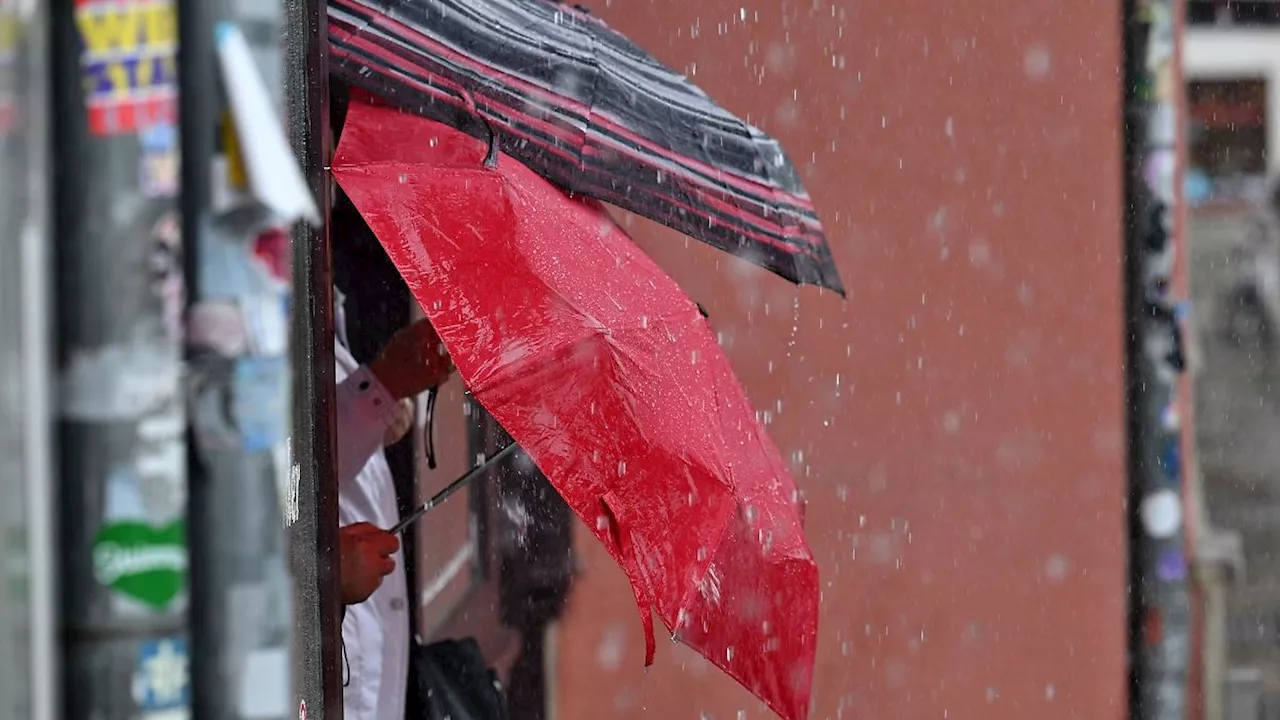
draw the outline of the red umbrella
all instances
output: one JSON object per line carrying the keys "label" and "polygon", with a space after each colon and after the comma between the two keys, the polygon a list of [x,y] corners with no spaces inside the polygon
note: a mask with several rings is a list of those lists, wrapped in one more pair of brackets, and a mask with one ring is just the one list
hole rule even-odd
{"label": "red umbrella", "polygon": [[698,308],[625,234],[596,201],[571,198],[521,164],[503,155],[495,167],[485,166],[485,144],[446,125],[353,100],[332,172],[381,242],[437,330],[470,391],[522,447],[621,565],[631,581],[647,632],[647,664],[654,652],[651,606],[676,638],[696,649],[789,719],[807,716],[815,648],[818,604],[817,569],[802,532],[793,483]]}

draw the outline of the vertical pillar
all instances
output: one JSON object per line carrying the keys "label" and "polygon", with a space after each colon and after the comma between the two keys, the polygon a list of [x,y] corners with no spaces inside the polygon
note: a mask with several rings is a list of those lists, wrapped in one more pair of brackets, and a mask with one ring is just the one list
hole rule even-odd
{"label": "vertical pillar", "polygon": [[53,720],[56,712],[53,575],[56,571],[53,554],[49,339],[51,290],[47,217],[47,131],[48,115],[47,14],[43,5],[0,2],[0,158],[0,226],[7,230],[0,234],[0,496],[7,501],[0,505],[0,662],[10,670],[0,675],[0,717]]}
{"label": "vertical pillar", "polygon": [[286,321],[289,302],[287,277],[275,277],[268,226],[241,221],[253,213],[251,196],[226,193],[226,153],[235,148],[219,143],[220,120],[226,110],[216,89],[222,82],[215,55],[215,38],[225,20],[241,30],[254,46],[257,69],[266,73],[268,83],[279,85],[278,63],[262,62],[279,54],[279,5],[218,0],[181,0],[179,12],[182,154],[182,231],[187,243],[186,266],[189,303],[186,343],[191,429],[188,514],[192,563],[191,636],[192,710],[196,720],[291,719],[297,711],[291,699],[292,653],[292,597],[285,526],[288,477],[287,447],[290,394]]}
{"label": "vertical pillar", "polygon": [[1181,306],[1175,294],[1176,221],[1180,192],[1177,181],[1179,109],[1176,100],[1180,75],[1175,53],[1178,0],[1135,0],[1125,3],[1126,39],[1125,125],[1126,191],[1128,385],[1131,506],[1134,515],[1131,534],[1131,647],[1134,660],[1131,693],[1132,717],[1153,720],[1185,720],[1192,627],[1184,519],[1179,388],[1185,363],[1180,324]]}
{"label": "vertical pillar", "polygon": [[189,706],[185,615],[188,604],[186,526],[186,424],[182,395],[181,327],[183,288],[177,170],[175,4],[174,0],[122,3],[99,0],[60,0],[50,3],[53,76],[55,175],[56,339],[60,555],[60,595],[64,717],[128,718],[159,712],[184,713]]}
{"label": "vertical pillar", "polygon": [[324,0],[286,0],[284,73],[288,124],[295,151],[326,220],[318,231],[299,227],[293,234],[293,268],[295,307],[292,316],[292,357],[294,376],[294,420],[292,440],[292,487],[296,504],[290,531],[290,546],[295,588],[295,690],[308,718],[340,719],[342,714],[341,685],[341,612],[336,565],[337,550],[338,498],[331,480],[335,466],[333,404],[334,390],[332,265],[329,238],[330,187],[327,169],[331,143],[328,100],[327,25]]}

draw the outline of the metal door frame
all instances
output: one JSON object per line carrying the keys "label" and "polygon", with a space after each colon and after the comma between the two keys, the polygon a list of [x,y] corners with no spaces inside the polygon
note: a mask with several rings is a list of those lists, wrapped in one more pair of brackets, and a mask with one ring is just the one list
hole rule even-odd
{"label": "metal door frame", "polygon": [[300,718],[342,719],[341,654],[341,610],[337,572],[338,499],[330,480],[336,466],[334,454],[334,389],[332,263],[328,232],[331,201],[327,170],[332,141],[329,117],[329,98],[326,3],[321,0],[286,0],[284,77],[288,127],[293,148],[325,218],[320,229],[297,226],[293,234],[294,305],[291,312],[294,422],[292,437],[292,485],[297,502],[296,519],[290,528],[290,552],[294,584],[294,687]]}
{"label": "metal door frame", "polygon": [[[1185,358],[1180,318],[1182,308],[1175,268],[1179,242],[1178,225],[1181,200],[1179,163],[1181,115],[1178,44],[1185,6],[1184,0],[1125,0],[1122,6],[1124,28],[1123,125],[1123,160],[1125,172],[1125,274],[1130,542],[1129,643],[1131,659],[1129,717],[1146,720],[1181,720],[1186,716],[1193,643],[1192,589],[1187,559],[1186,473],[1168,449],[1180,447],[1183,440],[1182,414],[1188,409],[1181,396]],[[1168,516],[1171,501],[1178,516],[1176,528],[1161,527],[1147,512],[1158,507]],[[1173,163],[1168,176],[1151,172],[1169,157]],[[1162,92],[1162,73],[1172,73],[1174,88]]]}

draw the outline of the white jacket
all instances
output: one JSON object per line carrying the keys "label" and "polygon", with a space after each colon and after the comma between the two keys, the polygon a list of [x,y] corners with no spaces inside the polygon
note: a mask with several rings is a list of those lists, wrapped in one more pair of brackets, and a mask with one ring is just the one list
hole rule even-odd
{"label": "white jacket", "polygon": [[[360,367],[345,346],[344,318],[340,308],[335,317],[338,341],[334,343],[338,386],[338,412],[339,518],[341,527],[363,521],[386,530],[399,521],[399,513],[394,482],[381,445],[396,404],[366,368]],[[396,568],[366,602],[346,608],[342,631],[345,655],[344,672],[344,720],[404,720],[410,645],[409,597],[401,550],[395,554]],[[367,458],[360,470],[354,471],[357,461]]]}

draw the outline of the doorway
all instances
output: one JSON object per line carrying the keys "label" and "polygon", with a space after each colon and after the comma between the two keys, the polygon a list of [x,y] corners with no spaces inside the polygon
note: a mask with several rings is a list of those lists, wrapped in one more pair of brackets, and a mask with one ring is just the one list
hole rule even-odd
{"label": "doorway", "polygon": [[[572,569],[569,508],[526,455],[518,452],[490,469],[466,489],[405,530],[403,538],[414,642],[423,645],[446,639],[475,638],[488,665],[497,670],[505,687],[511,718],[541,720],[546,714],[548,682],[543,642],[547,626],[559,616],[569,589]],[[386,450],[402,515],[512,442],[496,421],[471,398],[456,375],[441,387],[429,418],[425,396],[416,399],[415,422],[409,436]],[[409,289],[355,208],[339,190],[330,221],[334,283],[343,294],[349,347],[358,362],[368,364],[396,331],[423,316]],[[407,715],[412,718],[428,717],[411,677]],[[339,129],[345,112],[345,91],[335,82],[331,104]],[[433,454],[438,465],[432,468],[427,455]]]}

